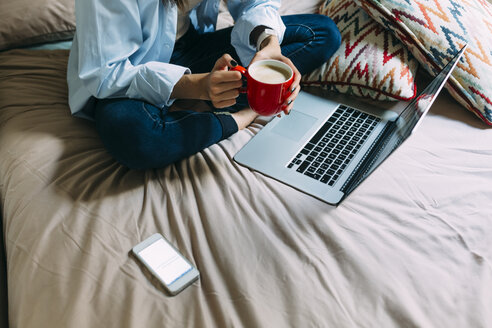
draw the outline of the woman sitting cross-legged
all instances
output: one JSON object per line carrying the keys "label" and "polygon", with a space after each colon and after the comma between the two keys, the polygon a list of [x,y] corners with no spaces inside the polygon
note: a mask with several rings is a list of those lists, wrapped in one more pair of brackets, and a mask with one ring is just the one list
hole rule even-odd
{"label": "woman sitting cross-legged", "polygon": [[[329,17],[311,14],[279,16],[280,0],[227,0],[227,6],[235,22],[233,27],[215,31],[220,0],[147,0],[143,1],[125,0],[76,0],[77,29],[69,59],[68,70],[69,104],[74,115],[93,120],[104,145],[113,157],[127,167],[137,169],[160,168],[187,157],[219,141],[248,126],[258,116],[248,106],[247,100],[237,90],[243,85],[240,72],[228,70],[239,64],[244,66],[261,59],[275,59],[286,63],[293,69],[295,76],[290,95],[284,104],[283,111],[288,114],[299,92],[301,75],[310,72],[326,61],[339,47],[341,39],[338,29]],[[184,109],[172,104],[178,99],[199,99],[208,101],[214,107],[207,111]]]}

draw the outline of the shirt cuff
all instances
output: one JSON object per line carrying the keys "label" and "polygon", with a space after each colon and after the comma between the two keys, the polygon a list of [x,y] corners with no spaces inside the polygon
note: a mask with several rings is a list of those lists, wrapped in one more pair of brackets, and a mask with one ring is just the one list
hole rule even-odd
{"label": "shirt cuff", "polygon": [[126,97],[133,99],[143,99],[159,108],[168,107],[176,100],[170,98],[175,85],[181,79],[183,75],[191,73],[189,68],[177,65],[157,62],[150,62],[142,65],[132,81],[126,93]]}
{"label": "shirt cuff", "polygon": [[231,36],[231,42],[235,49],[243,65],[248,66],[256,53],[256,47],[250,44],[249,39],[250,34],[256,26],[263,25],[274,30],[277,34],[280,43],[282,42],[286,28],[277,10],[267,7],[257,7],[247,11],[247,13],[237,20],[233,28]]}

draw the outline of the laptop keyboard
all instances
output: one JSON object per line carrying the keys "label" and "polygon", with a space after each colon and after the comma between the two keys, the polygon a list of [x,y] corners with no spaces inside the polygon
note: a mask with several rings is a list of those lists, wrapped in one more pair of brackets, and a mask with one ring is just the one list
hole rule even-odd
{"label": "laptop keyboard", "polygon": [[379,118],[359,111],[341,104],[333,114],[296,156],[292,161],[288,163],[287,167],[314,179],[321,181],[323,183],[333,186],[374,128],[380,120]]}

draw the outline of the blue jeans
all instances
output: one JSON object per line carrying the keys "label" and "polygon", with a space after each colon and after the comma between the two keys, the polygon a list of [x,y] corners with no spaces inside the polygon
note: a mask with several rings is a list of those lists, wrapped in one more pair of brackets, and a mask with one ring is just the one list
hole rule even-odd
{"label": "blue jeans", "polygon": [[[112,156],[123,165],[133,169],[161,168],[187,157],[237,132],[238,128],[234,120],[230,115],[211,112],[179,111],[170,111],[167,107],[159,108],[140,100],[126,99],[101,99],[96,102],[95,115],[96,128],[104,145]],[[328,60],[339,47],[341,40],[340,33],[332,20],[326,16],[310,14],[282,16],[286,29],[281,47],[283,55],[289,58],[303,75],[313,70]],[[201,73],[210,72],[218,58],[227,53],[239,61],[236,51],[231,45],[231,28],[200,35],[192,28],[177,42],[170,63],[189,67],[193,73]],[[247,104],[247,99],[239,97],[238,104]]]}

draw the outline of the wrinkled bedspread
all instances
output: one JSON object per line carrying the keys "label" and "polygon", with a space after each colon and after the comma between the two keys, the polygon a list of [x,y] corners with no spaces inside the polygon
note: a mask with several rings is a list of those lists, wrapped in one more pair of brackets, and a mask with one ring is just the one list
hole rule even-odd
{"label": "wrinkled bedspread", "polygon": [[[65,74],[68,51],[30,51],[15,50],[0,54],[0,197],[7,254],[10,321],[13,327],[411,327],[492,327],[492,132],[444,93],[438,99],[419,130],[338,207],[333,207],[233,162],[232,157],[267,122],[260,118],[249,128],[181,162],[161,170],[131,171],[117,164],[105,151],[91,122],[71,117],[67,106]],[[155,232],[160,232],[198,267],[201,279],[177,296],[170,297],[143,271],[129,252],[132,247]]]}

